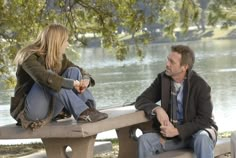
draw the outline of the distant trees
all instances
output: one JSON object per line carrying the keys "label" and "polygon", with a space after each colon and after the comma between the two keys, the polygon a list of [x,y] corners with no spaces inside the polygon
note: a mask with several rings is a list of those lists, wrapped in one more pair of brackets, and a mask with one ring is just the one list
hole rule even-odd
{"label": "distant trees", "polygon": [[[63,24],[69,28],[71,32],[70,43],[74,45],[86,46],[91,38],[89,38],[85,35],[91,34],[95,37],[101,39],[101,47],[114,48],[114,52],[118,60],[124,60],[127,53],[129,43],[123,41],[125,34],[126,38],[132,38],[137,47],[137,55],[142,57],[142,52],[138,47],[137,43],[148,43],[152,40],[161,36],[174,37],[174,29],[178,27],[182,28],[183,32],[188,31],[189,26],[196,24],[200,19],[201,29],[205,29],[205,18],[207,11],[209,16],[208,18],[209,24],[214,25],[220,20],[226,26],[232,24],[235,19],[236,7],[235,0],[226,0],[222,1],[218,0],[134,0],[41,0],[37,1],[33,0],[0,0],[0,69],[0,79],[7,81],[8,84],[12,84],[13,80],[10,76],[10,72],[12,68],[12,61],[17,51],[24,45],[32,40],[44,26],[54,22]],[[160,33],[159,36],[152,36],[158,29]],[[142,34],[142,39],[135,35]]]}
{"label": "distant trees", "polygon": [[200,23],[201,28],[200,26],[200,28],[204,33],[206,24],[207,13],[206,13],[210,0],[198,0],[201,11],[200,18],[200,22],[199,20]]}
{"label": "distant trees", "polygon": [[211,25],[214,25],[218,23],[219,21],[222,25],[222,26],[227,28],[229,26],[235,24],[236,20],[236,1],[234,0],[211,0],[210,4],[208,9],[209,9],[208,23]]}

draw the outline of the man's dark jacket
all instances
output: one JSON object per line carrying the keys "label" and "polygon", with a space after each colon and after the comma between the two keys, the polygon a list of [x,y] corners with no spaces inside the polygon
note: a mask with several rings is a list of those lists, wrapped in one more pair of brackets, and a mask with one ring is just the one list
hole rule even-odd
{"label": "man's dark jacket", "polygon": [[[179,132],[179,136],[182,140],[188,138],[196,132],[203,129],[213,127],[217,130],[218,129],[212,117],[213,105],[211,99],[211,93],[210,95],[211,87],[193,70],[188,73],[185,83],[184,81],[183,98],[183,102],[184,120],[183,124],[175,126]],[[154,81],[137,99],[135,104],[136,108],[140,110],[144,110],[148,117],[153,119],[153,129],[159,130],[160,123],[157,120],[152,114],[152,110],[160,105],[155,104],[159,101],[161,101],[161,106],[166,112],[170,118],[170,107],[169,107],[171,87],[171,78],[164,73],[166,72],[161,72]]]}
{"label": "man's dark jacket", "polygon": [[[25,100],[25,99],[27,95],[34,83],[37,83],[44,86],[49,88],[57,92],[63,87],[64,78],[61,76],[66,69],[70,67],[77,67],[80,69],[82,76],[86,75],[90,77],[90,84],[92,87],[95,83],[88,73],[87,73],[81,68],[72,63],[71,61],[67,59],[65,55],[63,55],[61,71],[57,74],[51,72],[46,69],[45,59],[43,55],[39,55],[35,54],[33,54],[28,58],[20,65],[18,65],[16,74],[17,80],[17,84],[16,84],[14,97],[11,98],[11,104],[10,111],[11,115],[17,122],[23,126],[23,127],[28,128],[29,125],[33,123],[33,122],[27,119],[24,114]],[[47,118],[44,119],[50,121],[51,117],[49,111]],[[53,101],[53,97],[52,96],[51,101]],[[73,88],[73,84],[72,87],[70,88]],[[52,102],[51,105],[53,104]]]}

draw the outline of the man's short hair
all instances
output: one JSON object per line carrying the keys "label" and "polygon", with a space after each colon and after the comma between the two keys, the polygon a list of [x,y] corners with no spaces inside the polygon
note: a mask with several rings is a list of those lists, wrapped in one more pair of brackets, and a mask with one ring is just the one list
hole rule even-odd
{"label": "man's short hair", "polygon": [[189,69],[192,69],[195,61],[195,56],[193,51],[190,47],[183,45],[175,45],[171,47],[172,52],[176,52],[180,54],[181,56],[181,61],[180,65],[183,66],[181,65],[186,65],[186,63],[189,67]]}

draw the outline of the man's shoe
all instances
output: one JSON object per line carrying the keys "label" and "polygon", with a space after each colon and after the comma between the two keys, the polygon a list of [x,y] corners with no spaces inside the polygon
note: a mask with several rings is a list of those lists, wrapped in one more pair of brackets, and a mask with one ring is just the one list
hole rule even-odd
{"label": "man's shoe", "polygon": [[88,108],[90,109],[87,109],[83,112],[81,114],[78,119],[78,122],[94,122],[102,120],[108,118],[108,114],[100,112],[97,110],[93,108]]}

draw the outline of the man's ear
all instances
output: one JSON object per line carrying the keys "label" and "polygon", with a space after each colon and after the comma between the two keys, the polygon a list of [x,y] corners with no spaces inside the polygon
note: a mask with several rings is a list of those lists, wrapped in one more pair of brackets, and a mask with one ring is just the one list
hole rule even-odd
{"label": "man's ear", "polygon": [[185,65],[183,65],[182,68],[183,71],[187,71],[189,67],[189,65],[187,64]]}

